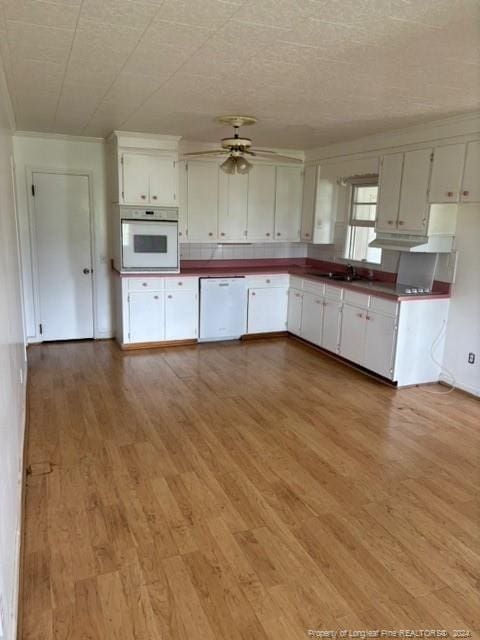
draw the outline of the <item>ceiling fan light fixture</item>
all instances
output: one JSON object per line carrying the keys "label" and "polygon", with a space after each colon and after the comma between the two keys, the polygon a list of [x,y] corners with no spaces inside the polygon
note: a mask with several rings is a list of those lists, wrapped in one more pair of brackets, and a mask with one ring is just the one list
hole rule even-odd
{"label": "ceiling fan light fixture", "polygon": [[226,174],[231,175],[235,174],[236,164],[237,164],[237,160],[234,156],[229,156],[220,166],[220,167]]}
{"label": "ceiling fan light fixture", "polygon": [[245,175],[249,173],[252,167],[252,165],[245,157],[241,156],[240,155],[237,159],[236,164],[237,173],[240,174]]}

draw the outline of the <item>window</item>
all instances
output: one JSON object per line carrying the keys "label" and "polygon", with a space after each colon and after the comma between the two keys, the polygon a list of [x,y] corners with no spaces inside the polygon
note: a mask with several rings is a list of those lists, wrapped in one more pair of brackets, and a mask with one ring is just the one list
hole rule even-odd
{"label": "window", "polygon": [[376,215],[376,211],[378,188],[378,182],[371,182],[352,183],[349,222],[346,241],[345,254],[345,258],[354,261],[361,261],[371,263],[381,263],[381,249],[369,247],[369,243],[375,239],[376,235],[374,230]]}

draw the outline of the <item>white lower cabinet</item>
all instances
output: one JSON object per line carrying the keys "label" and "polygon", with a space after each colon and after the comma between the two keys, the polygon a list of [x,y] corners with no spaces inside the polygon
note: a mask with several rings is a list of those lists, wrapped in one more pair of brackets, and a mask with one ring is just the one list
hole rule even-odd
{"label": "white lower cabinet", "polygon": [[198,293],[195,291],[181,290],[183,291],[165,291],[165,340],[175,340],[194,339],[198,337]]}
{"label": "white lower cabinet", "polygon": [[358,364],[362,364],[364,359],[365,347],[365,342],[366,320],[367,311],[345,303],[342,310],[340,349],[340,355],[345,358]]}
{"label": "white lower cabinet", "polygon": [[135,291],[128,294],[128,342],[137,343],[152,342],[156,342],[164,340],[165,331],[164,312],[164,291]]}
{"label": "white lower cabinet", "polygon": [[288,302],[287,325],[288,331],[296,335],[301,336],[302,314],[303,291],[294,288],[290,288],[288,294]]}
{"label": "white lower cabinet", "polygon": [[366,317],[365,346],[363,365],[368,369],[375,372],[384,377],[393,379],[393,362],[396,339],[397,321],[395,317],[386,316],[369,310]]}
{"label": "white lower cabinet", "polygon": [[259,287],[259,288],[249,288],[248,305],[248,317],[247,334],[278,332],[287,330],[287,304],[288,300],[287,293],[287,287]]}
{"label": "white lower cabinet", "polygon": [[322,344],[323,310],[323,298],[312,293],[308,292],[304,292],[303,295],[302,313],[301,320],[301,337],[319,346]]}
{"label": "white lower cabinet", "polygon": [[332,352],[337,352],[339,343],[340,323],[341,316],[340,311],[340,302],[326,298],[323,301],[323,320],[322,343],[322,347]]}

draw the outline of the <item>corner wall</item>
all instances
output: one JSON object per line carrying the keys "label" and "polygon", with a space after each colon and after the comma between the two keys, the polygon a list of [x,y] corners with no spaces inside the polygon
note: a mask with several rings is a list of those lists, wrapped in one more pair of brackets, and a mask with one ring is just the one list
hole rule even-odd
{"label": "corner wall", "polygon": [[16,638],[18,599],[23,450],[25,419],[25,395],[26,361],[22,309],[22,297],[19,250],[14,196],[13,175],[14,171],[12,137],[14,125],[7,88],[0,61],[0,519],[0,612],[2,629],[0,637],[10,640]]}

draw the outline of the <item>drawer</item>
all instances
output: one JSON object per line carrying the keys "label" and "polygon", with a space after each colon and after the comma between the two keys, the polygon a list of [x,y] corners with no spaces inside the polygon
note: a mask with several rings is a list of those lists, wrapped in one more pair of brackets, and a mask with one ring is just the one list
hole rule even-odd
{"label": "drawer", "polygon": [[368,308],[369,300],[369,295],[350,290],[351,289],[344,289],[344,302],[357,306],[364,308]]}
{"label": "drawer", "polygon": [[289,283],[289,278],[288,274],[276,274],[274,275],[256,276],[252,276],[247,278],[247,284],[248,288],[276,287],[288,287]]}
{"label": "drawer", "polygon": [[295,276],[290,276],[289,283],[290,287],[293,288],[298,289],[302,289],[303,279],[299,277]]}
{"label": "drawer", "polygon": [[128,291],[141,291],[156,290],[160,290],[164,288],[164,278],[146,276],[148,277],[136,277],[128,278]]}
{"label": "drawer", "polygon": [[391,300],[385,298],[374,296],[370,296],[370,306],[369,308],[373,311],[390,316],[395,317],[397,313],[398,303],[397,301]]}
{"label": "drawer", "polygon": [[343,294],[343,288],[339,286],[334,286],[327,284],[325,286],[325,291],[324,295],[328,298],[334,300],[338,300],[338,301],[342,300]]}
{"label": "drawer", "polygon": [[305,278],[303,281],[303,290],[307,291],[315,295],[323,297],[325,288],[325,284],[322,282]]}
{"label": "drawer", "polygon": [[175,277],[174,276],[165,278],[165,290],[198,290],[198,277]]}

